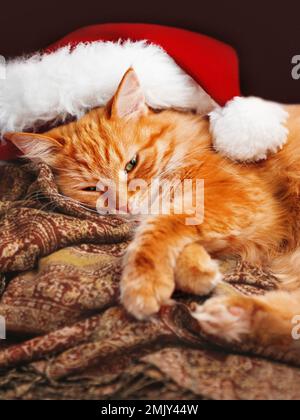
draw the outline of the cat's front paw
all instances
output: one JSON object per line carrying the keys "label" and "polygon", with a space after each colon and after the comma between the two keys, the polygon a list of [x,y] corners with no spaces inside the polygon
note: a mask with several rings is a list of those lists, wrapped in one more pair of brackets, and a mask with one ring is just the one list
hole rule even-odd
{"label": "cat's front paw", "polygon": [[175,288],[173,278],[158,270],[152,269],[144,269],[140,266],[136,266],[135,264],[129,264],[124,269],[121,281],[121,301],[127,311],[139,320],[144,320],[158,313],[161,307],[169,302]]}
{"label": "cat's front paw", "polygon": [[246,298],[241,297],[239,303],[237,299],[233,299],[229,296],[225,297],[218,297],[210,299],[203,305],[195,305],[192,315],[199,323],[202,331],[210,336],[216,337],[228,342],[232,343],[241,341],[251,333],[252,307]]}
{"label": "cat's front paw", "polygon": [[212,259],[203,247],[199,243],[194,243],[187,246],[178,258],[175,273],[175,277],[176,287],[183,292],[203,296],[209,295],[221,282],[223,278],[218,261]]}

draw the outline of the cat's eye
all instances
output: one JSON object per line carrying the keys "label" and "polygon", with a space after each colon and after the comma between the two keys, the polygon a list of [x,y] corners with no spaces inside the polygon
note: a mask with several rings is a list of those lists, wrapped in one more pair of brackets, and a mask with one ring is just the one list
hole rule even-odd
{"label": "cat's eye", "polygon": [[138,160],[137,156],[133,156],[135,157],[129,162],[127,164],[125,168],[125,172],[128,173],[132,172],[135,168],[138,162]]}
{"label": "cat's eye", "polygon": [[96,192],[97,191],[97,187],[96,186],[94,187],[88,187],[84,189],[84,191],[89,192]]}

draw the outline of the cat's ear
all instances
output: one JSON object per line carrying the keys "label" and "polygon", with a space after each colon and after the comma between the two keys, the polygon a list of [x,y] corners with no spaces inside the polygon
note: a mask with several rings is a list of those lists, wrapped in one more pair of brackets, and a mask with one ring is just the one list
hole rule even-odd
{"label": "cat's ear", "polygon": [[58,152],[62,145],[59,141],[45,135],[29,133],[23,133],[12,132],[4,134],[4,139],[14,144],[22,153],[26,158],[33,160],[41,160],[47,163],[51,164],[52,159],[56,152]]}
{"label": "cat's ear", "polygon": [[137,117],[145,114],[148,112],[148,108],[146,104],[145,97],[138,78],[136,73],[131,67],[126,73],[123,78],[118,88],[117,92],[112,101],[111,106],[111,116],[117,118]]}

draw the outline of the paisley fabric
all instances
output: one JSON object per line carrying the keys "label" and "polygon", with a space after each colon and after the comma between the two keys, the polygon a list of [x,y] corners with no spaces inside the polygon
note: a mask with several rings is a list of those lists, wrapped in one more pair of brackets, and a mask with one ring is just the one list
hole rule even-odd
{"label": "paisley fabric", "polygon": [[[209,399],[300,399],[300,358],[291,364],[288,357],[270,349],[253,348],[250,342],[233,349],[210,337],[205,337],[198,324],[190,315],[190,306],[195,302],[201,302],[200,298],[176,294],[176,304],[164,308],[156,318],[148,322],[138,322],[126,314],[119,302],[119,280],[122,267],[122,256],[133,234],[134,226],[114,218],[100,216],[59,195],[50,169],[45,164],[0,166],[0,315],[6,319],[7,340],[0,340],[0,399]],[[235,261],[224,261],[223,268],[228,286],[223,286],[223,293],[261,294],[276,288],[276,280],[269,274]]]}

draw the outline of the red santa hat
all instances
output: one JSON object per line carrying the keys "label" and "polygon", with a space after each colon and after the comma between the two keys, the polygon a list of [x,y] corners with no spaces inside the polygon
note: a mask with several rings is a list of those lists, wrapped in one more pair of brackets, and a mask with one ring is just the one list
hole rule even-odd
{"label": "red santa hat", "polygon": [[232,98],[240,95],[239,74],[239,67],[237,54],[233,48],[221,42],[207,36],[181,29],[151,24],[105,24],[92,26],[75,31],[47,49],[51,52],[68,45],[75,47],[80,43],[89,43],[97,41],[107,41],[115,43],[121,41],[146,41],[146,43],[158,46],[164,50],[177,64],[182,70],[197,82],[199,86],[207,92],[219,105],[223,106]]}
{"label": "red santa hat", "polygon": [[[5,80],[0,84],[0,132],[34,130],[53,122],[64,122],[68,116],[79,117],[92,107],[105,105],[114,93],[123,75],[129,67],[133,67],[139,78],[149,106],[160,109],[171,108],[196,111],[201,114],[211,114],[211,129],[214,137],[216,149],[232,158],[242,160],[254,160],[264,158],[268,151],[276,151],[284,142],[287,136],[287,132],[283,125],[287,116],[281,107],[255,98],[248,99],[240,98],[238,56],[230,46],[206,36],[180,29],[148,24],[104,24],[84,28],[72,33],[50,47],[43,53],[37,54],[29,58],[23,58],[7,63]],[[15,157],[17,151],[10,145],[0,145],[0,160]]]}

